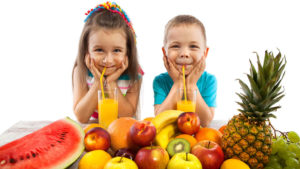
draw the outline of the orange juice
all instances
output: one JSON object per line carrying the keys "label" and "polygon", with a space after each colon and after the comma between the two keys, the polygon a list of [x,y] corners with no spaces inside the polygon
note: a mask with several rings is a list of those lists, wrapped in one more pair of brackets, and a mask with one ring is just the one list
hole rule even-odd
{"label": "orange juice", "polygon": [[98,105],[98,111],[99,115],[98,116],[99,120],[99,124],[107,128],[111,122],[118,118],[118,101],[114,99],[109,99],[107,98],[103,100],[99,100]]}
{"label": "orange juice", "polygon": [[177,110],[178,110],[186,112],[195,112],[195,108],[196,108],[195,102],[188,100],[180,100],[182,101],[178,101],[177,104]]}

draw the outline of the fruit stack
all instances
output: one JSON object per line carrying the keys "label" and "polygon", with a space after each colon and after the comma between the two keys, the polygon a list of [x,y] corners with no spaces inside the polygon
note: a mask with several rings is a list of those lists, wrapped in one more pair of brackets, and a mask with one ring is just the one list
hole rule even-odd
{"label": "fruit stack", "polygon": [[[92,124],[87,127],[84,141],[87,152],[79,162],[79,169],[92,168],[102,168],[107,169],[124,168],[133,169],[137,168],[142,169],[219,169],[227,169],[235,165],[241,168],[248,169],[246,164],[239,160],[231,160],[224,162],[224,154],[221,147],[221,143],[222,133],[224,126],[219,130],[211,128],[204,128],[200,126],[200,119],[195,113],[189,112],[185,112],[174,110],[168,110],[161,113],[155,117],[147,118],[142,121],[138,121],[132,118],[124,117],[118,119],[112,122],[106,130],[97,124]],[[104,158],[97,158],[101,156]]]}

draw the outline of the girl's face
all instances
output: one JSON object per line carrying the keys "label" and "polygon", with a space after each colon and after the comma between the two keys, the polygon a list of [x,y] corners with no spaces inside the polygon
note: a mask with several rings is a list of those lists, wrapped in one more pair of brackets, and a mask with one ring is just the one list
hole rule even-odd
{"label": "girl's face", "polygon": [[182,73],[182,66],[185,65],[185,73],[187,76],[202,57],[205,57],[205,49],[206,51],[205,41],[202,30],[199,26],[195,24],[190,24],[192,25],[180,25],[170,28],[167,35],[165,47],[166,55],[169,59],[175,66],[178,71]]}
{"label": "girl's face", "polygon": [[106,67],[105,75],[109,75],[116,71],[117,69],[121,67],[123,62],[125,61],[125,57],[127,57],[126,36],[125,32],[121,29],[106,29],[102,28],[95,31],[92,31],[88,41],[88,53],[93,60],[95,61],[95,65],[97,69],[101,72],[103,71],[104,67]]}

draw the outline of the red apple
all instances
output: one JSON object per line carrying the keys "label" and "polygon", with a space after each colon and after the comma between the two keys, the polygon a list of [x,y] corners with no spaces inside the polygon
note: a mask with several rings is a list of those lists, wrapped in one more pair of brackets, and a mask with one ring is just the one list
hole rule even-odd
{"label": "red apple", "polygon": [[111,142],[109,133],[104,129],[99,127],[97,127],[90,129],[86,134],[84,140],[85,147],[87,151],[98,150],[103,150],[107,151],[110,146],[110,142]]}
{"label": "red apple", "polygon": [[130,131],[130,136],[134,144],[135,143],[137,145],[142,147],[151,145],[156,135],[156,129],[154,125],[151,122],[147,121],[137,121],[131,126]]}
{"label": "red apple", "polygon": [[206,140],[204,140],[197,143],[197,144],[193,146],[191,153],[195,155],[200,161],[202,165],[203,169],[219,169],[224,160],[224,154],[220,146],[216,143],[212,141]]}
{"label": "red apple", "polygon": [[164,169],[166,168],[169,161],[169,156],[166,150],[162,148],[159,146],[148,146],[150,147],[145,147],[139,150],[136,155],[135,160],[136,164],[138,165],[139,169]]}
{"label": "red apple", "polygon": [[134,160],[135,157],[135,153],[131,150],[127,148],[122,148],[118,150],[117,150],[114,155],[114,157],[120,156],[121,157],[125,157],[129,159]]}
{"label": "red apple", "polygon": [[179,130],[183,133],[187,134],[192,135],[198,132],[198,131],[200,127],[200,120],[197,114],[193,112],[184,112],[186,113],[182,113],[178,118],[177,123]]}

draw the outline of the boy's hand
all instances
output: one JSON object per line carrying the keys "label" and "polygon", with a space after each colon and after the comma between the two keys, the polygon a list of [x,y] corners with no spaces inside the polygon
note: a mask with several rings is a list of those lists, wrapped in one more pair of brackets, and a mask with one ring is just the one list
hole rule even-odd
{"label": "boy's hand", "polygon": [[205,69],[206,65],[206,57],[202,57],[195,66],[189,74],[186,79],[187,86],[196,85],[197,82],[203,73]]}
{"label": "boy's hand", "polygon": [[181,81],[183,78],[182,79],[182,74],[176,69],[174,65],[167,57],[168,56],[163,56],[164,64],[164,65],[166,68],[168,72],[168,73],[172,79],[174,83],[181,83]]}
{"label": "boy's hand", "polygon": [[88,53],[85,57],[85,61],[86,65],[93,75],[94,77],[94,82],[96,82],[100,80],[101,74],[97,68],[96,67],[94,61],[90,56]]}
{"label": "boy's hand", "polygon": [[116,70],[115,72],[110,75],[106,77],[106,81],[109,86],[111,83],[115,83],[121,75],[128,67],[128,57],[126,56],[123,63],[122,63],[121,67]]}

